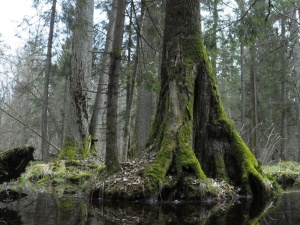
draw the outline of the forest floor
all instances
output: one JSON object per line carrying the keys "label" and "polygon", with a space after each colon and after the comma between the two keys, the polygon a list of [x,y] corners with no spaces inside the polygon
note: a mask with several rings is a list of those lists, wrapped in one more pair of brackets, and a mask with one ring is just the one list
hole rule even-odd
{"label": "forest floor", "polygon": [[[0,190],[11,188],[26,193],[26,190],[33,190],[36,192],[53,192],[59,196],[68,194],[75,195],[85,195],[97,199],[139,200],[144,201],[158,201],[155,197],[146,199],[145,191],[146,189],[145,179],[143,179],[144,171],[148,164],[155,160],[156,153],[145,153],[128,162],[121,163],[121,171],[111,176],[107,176],[103,159],[99,157],[92,157],[84,159],[54,159],[49,163],[45,163],[40,161],[33,161],[27,166],[26,170],[19,178],[14,181],[2,184]],[[238,190],[224,181],[220,182],[209,178],[210,185],[215,191],[213,196],[206,196],[202,197],[208,201],[218,202],[230,199],[236,199]],[[199,180],[194,180],[192,185],[199,186],[203,184]],[[170,175],[168,178],[173,179]]]}
{"label": "forest floor", "polygon": [[[143,177],[144,171],[148,164],[152,162],[156,156],[155,153],[146,153],[141,155],[129,162],[121,163],[122,170],[111,176],[107,176],[103,159],[98,157],[92,157],[84,159],[53,159],[50,163],[46,163],[39,161],[32,161],[21,176],[21,177],[14,181],[2,184],[0,190],[11,188],[23,192],[27,190],[33,190],[36,192],[53,192],[59,196],[68,194],[75,195],[85,195],[97,199],[114,199],[152,201],[157,201],[157,198],[146,199],[144,191],[146,183]],[[300,164],[292,162],[281,162],[275,165],[262,166],[264,172],[274,177],[283,189],[300,189]],[[216,191],[214,196],[205,196],[202,198],[212,202],[219,202],[238,198],[238,189],[229,184],[224,181],[217,181],[213,179],[208,179],[212,186]],[[194,180],[193,185],[197,186],[201,185],[200,180]]]}

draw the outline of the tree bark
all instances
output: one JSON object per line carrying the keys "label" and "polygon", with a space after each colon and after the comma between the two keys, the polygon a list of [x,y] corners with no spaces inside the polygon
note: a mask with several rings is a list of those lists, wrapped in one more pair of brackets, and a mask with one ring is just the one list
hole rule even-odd
{"label": "tree bark", "polygon": [[78,0],[76,1],[75,16],[75,21],[73,29],[71,64],[71,76],[69,79],[69,91],[70,97],[68,105],[68,115],[67,117],[68,121],[66,125],[66,133],[62,151],[62,155],[65,151],[72,150],[73,151],[72,156],[76,152],[84,156],[88,156],[90,153],[90,138],[88,132],[88,108],[86,83],[85,79],[91,76],[92,62],[92,44],[94,0],[88,0],[86,1]]}
{"label": "tree bark", "polygon": [[[137,23],[137,30],[136,51],[136,55],[135,55],[132,67],[132,72],[131,77],[129,74],[127,77],[128,82],[126,86],[126,103],[125,116],[124,118],[125,120],[123,138],[124,141],[122,147],[120,160],[123,161],[127,161],[129,146],[130,148],[130,129],[132,113],[132,104],[133,100],[137,74],[139,61],[140,43],[140,33],[142,25],[139,21],[143,21],[144,14],[144,10],[142,6],[141,13],[141,17]],[[132,39],[131,30],[133,25],[132,25],[134,6],[135,8],[133,1],[131,1],[130,18],[130,29],[130,33],[128,43],[128,59],[127,57],[128,62],[128,66],[131,66],[131,57]]]}
{"label": "tree bark", "polygon": [[[192,148],[193,126],[194,79],[198,72],[197,62],[200,58],[202,52],[198,51],[200,45],[199,0],[166,0],[166,12],[161,73],[161,87],[156,115],[152,126],[148,143],[149,148],[157,151],[157,155],[155,161],[146,168],[145,175],[150,178],[152,185],[157,188],[162,183],[167,182],[170,187],[170,191],[166,194],[165,198],[179,197],[180,193],[180,186],[185,185],[182,181],[189,177],[193,179],[200,179],[205,186],[206,178],[194,153]],[[192,199],[192,196],[187,197]]]}
{"label": "tree bark", "polygon": [[246,121],[245,122],[246,114],[246,95],[245,80],[244,65],[244,61],[243,57],[244,53],[244,47],[243,43],[240,43],[240,60],[241,78],[241,122],[242,126],[244,125]]}
{"label": "tree bark", "polygon": [[287,159],[286,158],[287,144],[287,137],[288,139],[287,132],[287,126],[288,128],[287,121],[287,96],[286,83],[287,65],[286,50],[287,52],[286,39],[286,21],[285,16],[283,19],[282,17],[281,28],[281,44],[282,48],[281,59],[282,72],[281,79],[281,104],[281,139],[280,159],[283,160]]}
{"label": "tree bark", "polygon": [[[296,156],[296,161],[300,162],[300,92],[299,88],[300,76],[300,65],[299,67],[300,61],[299,63],[300,55],[300,48],[299,33],[299,29],[296,23],[292,23],[291,28],[291,34],[295,34],[292,38],[294,41],[292,52],[293,75],[294,89],[296,97],[296,140],[297,138],[296,147],[297,151]],[[293,19],[297,20],[297,18],[300,14],[300,8],[299,10],[300,2],[300,1],[298,1],[293,15]]]}
{"label": "tree bark", "polygon": [[256,157],[258,154],[258,144],[257,140],[258,136],[258,127],[257,129],[258,121],[258,114],[257,95],[257,84],[256,80],[255,63],[255,56],[256,52],[255,47],[255,43],[253,43],[250,47],[249,51],[250,57],[250,83],[251,103],[251,134],[250,132],[251,138],[251,144],[250,146],[253,153]]}
{"label": "tree bark", "polygon": [[52,47],[54,31],[54,26],[56,10],[56,0],[53,0],[52,4],[51,13],[50,24],[48,40],[47,51],[47,55],[45,71],[44,89],[43,98],[43,102],[42,123],[42,132],[41,134],[42,138],[41,143],[42,159],[47,162],[49,161],[49,145],[47,141],[48,139],[48,102],[49,96],[48,96],[50,73],[51,69],[52,51]]}
{"label": "tree bark", "polygon": [[[168,198],[179,197],[183,186],[184,190],[191,189],[191,180],[199,179],[204,187],[207,181],[204,172],[209,176],[228,181],[241,188],[241,193],[248,195],[257,195],[261,196],[270,192],[270,186],[265,182],[266,178],[262,175],[255,157],[246,146],[225,113],[217,91],[216,79],[212,72],[212,68],[205,50],[201,36],[199,20],[199,0],[167,0],[166,7],[166,13],[163,55],[161,74],[161,88],[158,107],[148,143],[148,147],[157,151],[155,160],[145,169],[145,175],[150,181],[150,186],[162,191],[162,196]],[[194,198],[197,192],[193,189],[186,194],[185,198]],[[168,190],[164,192],[164,186]],[[200,168],[199,160],[203,169]]]}
{"label": "tree bark", "polygon": [[217,71],[217,54],[218,50],[217,45],[217,31],[219,19],[218,8],[219,0],[214,0],[213,3],[213,28],[211,48],[212,55],[211,58],[211,62],[214,75]]}
{"label": "tree bark", "polygon": [[[113,0],[111,9],[109,13],[109,21],[106,36],[104,53],[101,59],[100,70],[98,85],[93,110],[89,127],[89,131],[91,136],[94,140],[98,139],[98,151],[100,155],[104,155],[106,146],[106,105],[107,97],[108,77],[110,58],[109,53],[112,51],[113,35],[115,27],[116,18],[116,14],[117,0]],[[96,143],[94,141],[92,148],[95,148]]]}
{"label": "tree bark", "polygon": [[119,0],[117,4],[117,11],[115,27],[114,32],[114,36],[110,61],[109,76],[108,88],[107,109],[107,131],[106,135],[107,139],[106,150],[106,165],[108,173],[113,173],[118,171],[121,169],[119,163],[118,157],[117,132],[117,121],[118,99],[119,81],[119,77],[121,65],[121,57],[123,34],[124,30],[125,10],[125,0]]}

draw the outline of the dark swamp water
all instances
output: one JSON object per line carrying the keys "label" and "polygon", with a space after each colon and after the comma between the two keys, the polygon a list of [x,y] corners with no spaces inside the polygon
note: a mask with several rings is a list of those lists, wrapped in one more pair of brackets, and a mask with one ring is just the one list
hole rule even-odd
{"label": "dark swamp water", "polygon": [[57,197],[46,194],[34,194],[13,202],[7,203],[0,203],[0,225],[17,225],[21,224],[28,225],[101,225],[124,224],[152,224],[211,225],[258,225],[256,224],[265,225],[300,225],[300,192],[295,192],[284,194],[274,201],[252,202],[249,200],[243,199],[236,203],[232,204],[220,204],[214,205],[206,203],[195,203],[165,204],[157,203],[153,204],[131,203],[124,203],[112,204],[100,202],[91,203],[86,199],[82,197]]}

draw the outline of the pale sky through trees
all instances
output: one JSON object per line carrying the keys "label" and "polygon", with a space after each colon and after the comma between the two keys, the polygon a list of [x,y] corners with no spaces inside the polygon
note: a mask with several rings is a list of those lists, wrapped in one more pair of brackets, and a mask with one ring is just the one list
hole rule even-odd
{"label": "pale sky through trees", "polygon": [[32,6],[32,0],[0,0],[0,32],[2,35],[1,40],[3,41],[14,49],[20,46],[22,42],[23,41],[19,38],[15,36],[18,30],[18,26],[26,15],[33,15],[34,13],[34,9],[30,6]]}

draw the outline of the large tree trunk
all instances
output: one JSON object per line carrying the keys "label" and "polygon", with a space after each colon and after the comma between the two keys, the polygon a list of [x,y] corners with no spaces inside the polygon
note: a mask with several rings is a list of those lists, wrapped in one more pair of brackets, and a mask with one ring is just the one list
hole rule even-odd
{"label": "large tree trunk", "polygon": [[262,175],[257,161],[254,155],[250,151],[235,129],[233,124],[229,120],[224,110],[217,90],[216,81],[205,53],[203,45],[201,50],[202,54],[198,66],[198,72],[195,83],[194,122],[194,147],[198,158],[204,171],[207,176],[230,182],[236,186],[241,186],[241,194],[252,195],[257,195],[261,196],[269,193],[271,187],[263,180],[267,179]]}
{"label": "large tree trunk", "polygon": [[151,130],[148,146],[158,152],[156,158],[153,163],[148,166],[145,172],[146,177],[150,177],[151,183],[156,188],[167,182],[170,190],[174,190],[175,192],[169,191],[168,196],[162,196],[167,198],[178,197],[181,184],[185,185],[183,181],[186,177],[190,177],[201,180],[205,183],[206,178],[192,149],[193,125],[194,79],[199,71],[197,63],[201,56],[202,52],[198,51],[200,46],[199,7],[199,0],[166,0],[166,7],[165,30],[164,36],[161,74],[161,87],[156,115]]}
{"label": "large tree trunk", "polygon": [[75,17],[75,21],[73,29],[71,64],[71,76],[69,79],[69,89],[70,97],[68,107],[68,112],[66,128],[66,133],[62,151],[62,155],[67,151],[73,155],[79,150],[83,156],[89,156],[89,145],[88,124],[88,107],[86,87],[86,78],[91,76],[92,62],[92,44],[93,22],[93,18],[94,0],[88,0],[86,1],[78,0],[76,2]]}
{"label": "large tree trunk", "polygon": [[[149,147],[158,151],[153,163],[149,165],[145,171],[145,176],[149,178],[151,187],[161,190],[168,189],[164,194],[171,198],[179,195],[182,187],[191,188],[191,178],[199,179],[203,185],[207,179],[200,166],[199,160],[205,173],[209,176],[231,182],[237,186],[241,186],[242,193],[249,195],[254,194],[261,195],[269,193],[270,187],[261,173],[256,160],[236,131],[233,125],[228,119],[219,97],[215,77],[212,72],[212,68],[205,51],[200,33],[199,16],[199,0],[167,0],[163,56],[161,76],[161,88],[157,112],[148,143]],[[184,198],[195,198],[195,189]],[[194,154],[198,155],[199,162]]]}
{"label": "large tree trunk", "polygon": [[108,89],[107,110],[107,131],[106,135],[107,139],[106,150],[106,164],[108,173],[113,173],[118,171],[121,169],[119,164],[118,155],[118,146],[117,144],[118,140],[117,136],[117,121],[118,101],[119,79],[121,64],[121,57],[123,34],[124,30],[125,10],[126,7],[125,0],[119,0],[117,4],[117,10],[116,21],[115,25],[113,42],[110,62],[109,75]]}

